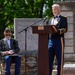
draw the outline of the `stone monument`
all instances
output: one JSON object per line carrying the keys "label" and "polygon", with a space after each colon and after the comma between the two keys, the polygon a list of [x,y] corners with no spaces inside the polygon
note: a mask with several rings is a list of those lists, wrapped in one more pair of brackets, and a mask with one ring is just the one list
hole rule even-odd
{"label": "stone monument", "polygon": [[17,39],[18,40],[20,49],[21,49],[20,54],[25,54],[27,50],[28,51],[37,51],[38,49],[38,35],[37,34],[33,34],[32,31],[32,30],[31,26],[38,25],[44,25],[43,19],[41,18],[15,18],[14,21],[14,31],[15,39]]}

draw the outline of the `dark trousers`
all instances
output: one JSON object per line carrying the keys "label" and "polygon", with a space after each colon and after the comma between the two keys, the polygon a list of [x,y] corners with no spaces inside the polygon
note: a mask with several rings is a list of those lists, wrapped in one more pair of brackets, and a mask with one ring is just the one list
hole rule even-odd
{"label": "dark trousers", "polygon": [[17,56],[6,56],[4,57],[5,61],[5,75],[10,75],[10,67],[12,63],[15,63],[15,71],[14,75],[20,75],[20,69],[21,61],[21,57]]}
{"label": "dark trousers", "polygon": [[48,45],[49,53],[49,75],[52,75],[53,63],[55,55],[56,57],[58,66],[57,64],[57,75],[62,75],[63,67],[63,55],[64,57],[63,53],[64,55],[63,46],[63,39],[61,38],[57,38],[53,39],[49,39]]}

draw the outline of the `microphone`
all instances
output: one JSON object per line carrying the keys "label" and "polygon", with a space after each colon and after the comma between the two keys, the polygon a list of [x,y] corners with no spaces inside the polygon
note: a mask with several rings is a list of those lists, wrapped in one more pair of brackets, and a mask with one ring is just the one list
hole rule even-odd
{"label": "microphone", "polygon": [[45,20],[48,19],[48,16],[46,16],[43,20],[43,22],[47,21]]}

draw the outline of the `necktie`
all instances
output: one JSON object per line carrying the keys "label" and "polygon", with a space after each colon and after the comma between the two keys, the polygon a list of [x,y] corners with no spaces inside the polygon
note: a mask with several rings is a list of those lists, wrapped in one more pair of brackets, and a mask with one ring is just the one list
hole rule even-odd
{"label": "necktie", "polygon": [[57,16],[55,16],[54,19],[59,17]]}

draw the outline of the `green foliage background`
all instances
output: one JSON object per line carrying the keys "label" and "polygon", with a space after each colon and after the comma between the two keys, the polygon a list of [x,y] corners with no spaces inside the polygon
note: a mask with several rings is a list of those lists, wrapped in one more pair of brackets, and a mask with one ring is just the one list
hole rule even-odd
{"label": "green foliage background", "polygon": [[53,0],[0,0],[0,39],[3,38],[3,32],[6,27],[10,27],[12,30],[13,32],[14,22],[14,18],[42,18],[46,16],[48,16],[50,18],[52,16],[52,12],[51,7],[53,3]]}

